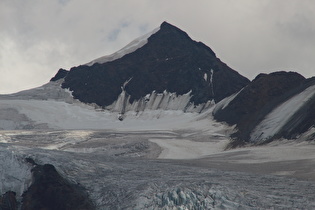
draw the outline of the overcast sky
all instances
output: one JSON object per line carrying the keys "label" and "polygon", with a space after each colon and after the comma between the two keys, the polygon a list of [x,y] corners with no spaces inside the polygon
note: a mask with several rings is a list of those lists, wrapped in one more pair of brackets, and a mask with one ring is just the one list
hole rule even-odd
{"label": "overcast sky", "polygon": [[115,52],[134,39],[156,28],[165,20],[187,32],[193,40],[201,41],[210,47],[223,62],[250,79],[262,72],[267,73],[281,70],[296,71],[307,77],[315,76],[315,0],[309,0],[176,0],[0,0],[0,93],[10,93],[39,86],[46,83],[55,75],[59,68],[69,69],[74,66],[86,63],[96,58]]}

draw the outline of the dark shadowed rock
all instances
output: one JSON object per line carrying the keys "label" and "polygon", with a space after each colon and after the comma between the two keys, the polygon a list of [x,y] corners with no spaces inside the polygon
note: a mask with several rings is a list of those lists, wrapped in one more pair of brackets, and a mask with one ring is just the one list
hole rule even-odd
{"label": "dark shadowed rock", "polygon": [[63,79],[67,75],[69,71],[63,69],[59,69],[56,75],[52,78],[51,79],[50,81],[56,81],[60,79]]}
{"label": "dark shadowed rock", "polygon": [[71,183],[65,179],[58,173],[53,165],[49,164],[43,165],[37,165],[32,169],[33,181],[31,185],[25,193],[23,193],[22,210],[38,210],[42,209],[49,210],[84,210],[95,209],[94,205],[89,199],[87,194],[82,186],[75,184]]}
{"label": "dark shadowed rock", "polygon": [[17,210],[18,208],[16,197],[16,193],[11,191],[9,191],[7,192],[1,196],[0,197],[0,210]]}
{"label": "dark shadowed rock", "polygon": [[236,92],[249,83],[249,80],[230,68],[218,59],[213,51],[203,43],[194,41],[183,31],[174,26],[165,22],[160,26],[160,30],[150,36],[146,44],[132,53],[127,54],[121,58],[108,62],[100,64],[96,63],[91,66],[83,65],[77,67],[71,68],[69,73],[65,76],[65,80],[61,87],[68,88],[73,92],[73,96],[83,102],[88,103],[95,103],[101,106],[107,106],[113,103],[118,97],[122,91],[122,86],[130,98],[130,102],[137,100],[153,92],[161,93],[165,90],[180,95],[187,93],[191,90],[191,102],[198,104],[204,103],[210,100],[218,101]]}

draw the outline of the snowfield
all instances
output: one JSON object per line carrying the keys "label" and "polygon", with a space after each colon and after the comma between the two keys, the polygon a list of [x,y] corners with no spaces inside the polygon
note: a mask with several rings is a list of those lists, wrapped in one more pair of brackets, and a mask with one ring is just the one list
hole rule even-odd
{"label": "snowfield", "polygon": [[[195,127],[206,129],[207,125],[211,126],[212,121],[208,120],[206,116],[211,115],[211,110],[206,111],[201,115],[198,113],[183,113],[183,111],[177,110],[147,110],[140,112],[132,112],[125,113],[126,118],[122,121],[118,120],[119,112],[103,111],[96,111],[94,107],[78,103],[70,104],[62,101],[44,100],[0,100],[0,116],[4,116],[0,118],[0,128],[8,130],[13,129],[27,129],[27,126],[42,127],[54,129],[106,129],[129,130],[149,130],[182,129],[197,128]],[[12,112],[8,116],[8,111]]]}
{"label": "snowfield", "polygon": [[[21,129],[40,129],[44,128],[49,129],[104,129],[127,130],[155,130],[188,129],[202,129],[211,130],[211,126],[215,123],[207,117],[211,115],[213,104],[210,102],[202,106],[189,105],[190,93],[185,94],[177,97],[171,93],[158,94],[154,93],[148,95],[148,98],[123,106],[121,101],[125,101],[123,92],[114,103],[103,110],[96,111],[95,106],[84,104],[73,99],[70,92],[60,87],[61,81],[57,82],[51,82],[41,87],[26,91],[10,95],[0,95],[0,129],[10,130]],[[140,103],[145,103],[140,110],[136,109]],[[119,121],[119,116],[123,114],[124,121]],[[178,104],[184,104],[181,108]],[[186,112],[183,111],[186,106]]]}
{"label": "snowfield", "polygon": [[315,144],[311,141],[304,141],[312,136],[314,128],[301,136],[300,140],[292,141],[283,139],[263,146],[238,148],[231,150],[224,150],[230,140],[229,136],[234,128],[213,120],[212,113],[214,106],[207,107],[200,112],[185,112],[178,110],[147,109],[138,112],[132,111],[125,112],[122,122],[118,118],[121,113],[108,110],[96,110],[94,106],[83,104],[71,99],[71,93],[54,87],[55,83],[51,83],[37,89],[6,96],[0,96],[0,194],[10,190],[17,192],[18,200],[31,182],[30,166],[25,162],[25,158],[30,157],[40,164],[51,163],[66,178],[85,187],[98,209],[315,209]]}
{"label": "snowfield", "polygon": [[161,159],[195,159],[204,157],[208,155],[215,154],[224,151],[224,150],[226,146],[229,142],[227,139],[225,140],[220,139],[216,140],[215,139],[211,139],[212,141],[203,142],[199,142],[185,139],[149,139],[149,141],[155,143],[160,147],[162,148],[162,151],[158,158]]}

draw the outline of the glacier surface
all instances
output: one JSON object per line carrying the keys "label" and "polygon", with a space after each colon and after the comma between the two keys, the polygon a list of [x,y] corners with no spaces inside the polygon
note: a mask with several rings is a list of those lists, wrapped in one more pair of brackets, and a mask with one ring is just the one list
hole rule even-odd
{"label": "glacier surface", "polygon": [[[311,209],[315,207],[314,182],[289,178],[289,174],[282,174],[272,173],[268,174],[263,171],[259,173],[253,173],[245,168],[257,168],[260,163],[286,160],[287,155],[278,155],[277,158],[268,156],[266,152],[273,148],[281,151],[283,144],[271,145],[255,149],[245,148],[233,151],[222,151],[222,147],[213,146],[218,143],[217,134],[211,136],[198,133],[194,134],[190,131],[141,131],[67,130],[40,130],[26,131],[16,130],[14,131],[1,131],[1,137],[2,141],[0,149],[1,163],[3,170],[1,169],[2,193],[9,189],[16,190],[20,196],[30,183],[30,166],[22,160],[27,157],[31,157],[40,164],[49,163],[54,165],[58,171],[71,182],[78,183],[86,188],[98,209],[258,209],[292,209]],[[158,146],[152,139],[158,139],[165,142],[169,139],[176,140],[172,147],[163,148]],[[296,145],[286,143],[287,152],[296,152]],[[309,147],[309,156],[303,157],[314,158],[314,148],[304,144],[300,147]],[[208,154],[198,152],[197,147],[204,148],[209,148]],[[168,156],[160,155],[168,148],[173,152]],[[196,155],[183,158],[188,152]],[[196,142],[194,147],[185,139]],[[188,150],[181,150],[185,145]],[[218,136],[224,140],[224,135]],[[174,149],[177,143],[179,149]],[[255,162],[245,162],[251,159]],[[233,165],[239,169],[233,169]],[[279,161],[279,166],[283,167]]]}
{"label": "glacier surface", "polygon": [[[28,156],[40,164],[53,164],[60,174],[72,182],[81,184],[88,192],[98,209],[273,209],[315,209],[315,203],[315,144],[303,140],[310,138],[314,132],[314,128],[301,136],[301,141],[280,140],[260,147],[248,147],[225,151],[225,146],[230,142],[229,137],[234,128],[215,121],[212,116],[214,106],[210,103],[205,107],[191,111],[175,110],[166,102],[182,103],[189,100],[189,93],[178,97],[166,92],[162,94],[151,93],[136,103],[146,103],[144,110],[135,110],[132,104],[122,106],[118,101],[106,110],[80,103],[72,98],[71,93],[60,88],[60,83],[49,83],[36,89],[9,95],[0,96],[0,163],[0,195],[9,190],[17,191],[18,201],[31,182],[31,166],[24,161]],[[121,121],[117,118],[120,113],[126,117]],[[121,95],[119,100],[124,101],[126,96]],[[229,100],[221,104],[221,108],[225,106]]]}

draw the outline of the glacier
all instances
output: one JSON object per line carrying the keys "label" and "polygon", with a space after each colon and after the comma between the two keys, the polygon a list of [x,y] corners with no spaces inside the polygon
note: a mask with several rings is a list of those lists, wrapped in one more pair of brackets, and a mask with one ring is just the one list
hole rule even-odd
{"label": "glacier", "polygon": [[[238,171],[229,166],[231,164],[239,168],[253,168],[264,162],[270,163],[277,160],[269,156],[262,159],[263,155],[268,151],[273,154],[285,146],[293,151],[297,151],[297,146],[291,143],[272,145],[254,149],[248,148],[242,148],[225,152],[221,147],[212,148],[218,141],[213,135],[210,142],[208,135],[180,130],[176,131],[143,131],[83,130],[34,130],[30,131],[13,130],[0,132],[2,141],[0,149],[1,165],[7,170],[1,170],[2,188],[0,194],[8,189],[15,190],[19,196],[30,184],[30,166],[25,163],[24,158],[30,157],[40,164],[49,163],[54,165],[60,174],[72,182],[84,186],[98,209],[255,209],[259,208],[270,209],[306,208],[311,209],[315,207],[314,196],[314,182],[290,178],[289,174],[279,173],[270,174],[262,172],[254,173],[246,171]],[[196,142],[202,148],[209,147],[210,152],[206,155],[197,151],[190,144],[186,145],[186,150],[180,154],[161,157],[160,146],[148,139],[157,139],[167,141],[167,139],[177,139],[174,145],[178,144],[182,147],[181,138],[189,139]],[[314,158],[314,148],[305,143],[300,145],[301,151],[305,151],[305,147],[309,147],[309,159]],[[186,152],[197,154],[193,157],[188,155],[185,160],[182,158]],[[278,156],[278,161],[286,159],[288,155]],[[245,163],[249,160],[254,160],[254,163]],[[220,139],[225,139],[222,133]],[[279,161],[279,168],[283,168]]]}
{"label": "glacier", "polygon": [[[180,96],[168,92],[158,93],[153,92],[133,104],[127,103],[129,97],[123,91],[115,103],[103,109],[93,104],[84,104],[74,99],[70,91],[62,89],[59,82],[51,82],[38,88],[9,95],[0,95],[0,161],[1,165],[0,178],[0,195],[9,190],[16,191],[19,203],[23,193],[30,185],[32,181],[31,166],[25,162],[25,158],[31,158],[40,164],[53,164],[61,175],[73,183],[79,184],[85,188],[98,209],[258,209],[315,208],[315,187],[314,183],[315,171],[314,167],[315,151],[314,143],[302,140],[293,142],[284,139],[258,147],[248,147],[226,150],[226,145],[231,141],[230,134],[235,132],[234,127],[215,121],[212,115],[216,105],[210,102],[199,107],[189,104],[190,92]],[[300,138],[307,138],[312,134],[313,129]],[[232,99],[228,99],[219,106],[223,107]],[[123,114],[124,118],[121,122],[117,116]],[[176,109],[176,104],[182,104],[180,108]]]}

